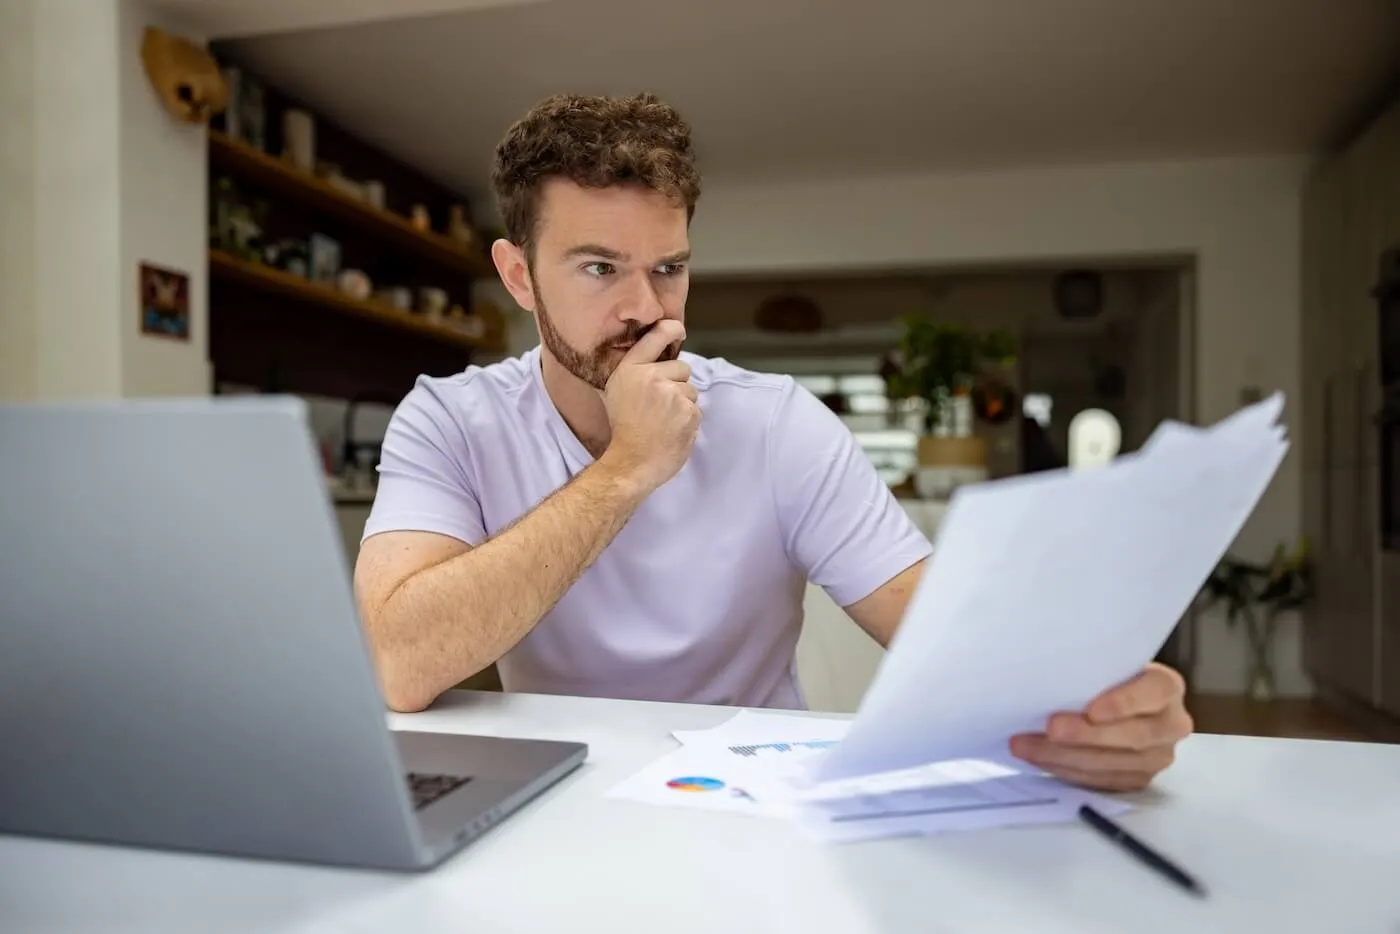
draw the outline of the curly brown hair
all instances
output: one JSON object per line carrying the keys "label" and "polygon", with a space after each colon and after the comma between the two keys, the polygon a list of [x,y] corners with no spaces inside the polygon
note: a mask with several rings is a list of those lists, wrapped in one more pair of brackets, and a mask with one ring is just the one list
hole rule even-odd
{"label": "curly brown hair", "polygon": [[510,128],[496,149],[492,180],[507,238],[532,256],[542,185],[548,178],[565,178],[583,187],[602,188],[628,183],[644,185],[687,207],[687,216],[692,218],[701,187],[692,149],[690,128],[675,109],[649,93],[624,98],[557,94],[542,101]]}

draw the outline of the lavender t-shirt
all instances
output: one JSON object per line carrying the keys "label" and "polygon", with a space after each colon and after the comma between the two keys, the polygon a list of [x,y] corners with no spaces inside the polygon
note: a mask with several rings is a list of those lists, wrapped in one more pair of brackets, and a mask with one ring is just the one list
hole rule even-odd
{"label": "lavender t-shirt", "polygon": [[[513,691],[787,708],[805,707],[794,667],[805,585],[810,578],[843,607],[856,602],[931,552],[930,543],[900,507],[847,427],[820,401],[789,377],[758,373],[684,352],[704,416],[691,456],[678,474],[648,497],[611,544],[532,631],[498,663],[504,688]],[[421,378],[395,411],[384,440],[378,490],[364,536],[395,530],[431,531],[475,546],[507,527],[593,461],[557,411],[543,385],[538,347],[518,357],[444,378]]]}

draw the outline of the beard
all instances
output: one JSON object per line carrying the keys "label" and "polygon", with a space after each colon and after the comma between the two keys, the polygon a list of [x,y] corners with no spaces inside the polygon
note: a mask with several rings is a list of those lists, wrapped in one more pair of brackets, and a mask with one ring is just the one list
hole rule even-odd
{"label": "beard", "polygon": [[[587,350],[579,350],[567,342],[555,327],[542,297],[536,288],[536,315],[543,345],[560,364],[574,376],[601,392],[605,390],[610,377],[630,347],[654,327],[656,323],[644,324],[629,319],[620,332]],[[675,343],[665,348],[658,360],[674,360],[679,356],[681,343]]]}

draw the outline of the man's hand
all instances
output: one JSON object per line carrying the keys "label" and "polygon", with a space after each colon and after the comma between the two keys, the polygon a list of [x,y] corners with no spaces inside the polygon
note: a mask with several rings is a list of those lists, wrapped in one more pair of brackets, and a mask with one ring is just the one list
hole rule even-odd
{"label": "man's hand", "polygon": [[1132,679],[1098,696],[1083,713],[1058,713],[1050,718],[1045,733],[1018,735],[1011,740],[1011,751],[1015,756],[1062,779],[1094,789],[1109,791],[1135,791],[1146,787],[1156,775],[1172,764],[1176,744],[1192,732],[1193,722],[1184,705],[1184,681],[1178,672],[1154,662]]}
{"label": "man's hand", "polygon": [[612,431],[611,441],[601,460],[639,478],[649,492],[676,475],[688,458],[699,429],[701,415],[696,389],[689,383],[690,367],[680,360],[658,360],[685,338],[684,326],[676,320],[662,319],[630,349],[611,375],[603,395]]}

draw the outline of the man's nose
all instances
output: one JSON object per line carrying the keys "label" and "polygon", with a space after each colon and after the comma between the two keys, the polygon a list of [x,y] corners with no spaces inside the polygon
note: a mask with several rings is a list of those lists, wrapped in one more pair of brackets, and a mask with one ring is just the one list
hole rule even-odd
{"label": "man's nose", "polygon": [[652,277],[649,273],[642,273],[632,284],[623,309],[623,319],[636,321],[644,325],[652,324],[665,316],[665,309]]}

